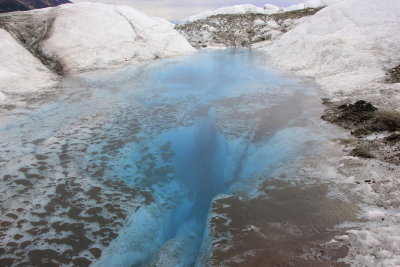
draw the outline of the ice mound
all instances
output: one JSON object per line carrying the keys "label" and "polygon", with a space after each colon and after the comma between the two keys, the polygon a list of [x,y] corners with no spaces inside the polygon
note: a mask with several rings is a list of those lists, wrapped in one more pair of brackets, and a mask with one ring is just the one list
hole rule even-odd
{"label": "ice mound", "polygon": [[338,1],[325,8],[313,16],[306,18],[293,29],[288,32],[266,49],[271,55],[273,60],[280,66],[297,72],[302,75],[313,77],[322,85],[331,92],[341,89],[350,89],[384,76],[385,68],[392,67],[400,62],[400,29],[398,20],[400,9],[400,2],[396,0],[381,1],[377,0],[347,0],[345,1]]}
{"label": "ice mound", "polygon": [[116,65],[127,62],[137,63],[141,61],[177,55],[194,51],[190,44],[178,33],[168,21],[158,18],[149,17],[129,7],[116,6],[94,3],[80,3],[78,4],[68,4],[58,7],[56,17],[49,37],[42,44],[42,50],[48,56],[60,60],[65,70],[70,71],[78,71],[91,69],[104,68],[110,65]]}
{"label": "ice mound", "polygon": [[173,25],[164,19],[149,17],[129,7],[90,3],[81,3],[77,4],[67,4],[56,7],[24,12],[5,13],[0,16],[0,24],[6,31],[0,28],[0,91],[6,92],[21,92],[34,91],[52,85],[57,79],[56,73],[75,72],[112,67],[129,64],[187,53],[195,51],[185,38],[173,29]]}
{"label": "ice mound", "polygon": [[[36,89],[39,87],[44,87],[52,85],[56,79],[56,75],[52,74],[40,61],[31,54],[6,31],[0,28],[0,91],[5,92],[10,92],[31,91]],[[5,97],[3,93],[0,92],[0,101],[4,101]]]}

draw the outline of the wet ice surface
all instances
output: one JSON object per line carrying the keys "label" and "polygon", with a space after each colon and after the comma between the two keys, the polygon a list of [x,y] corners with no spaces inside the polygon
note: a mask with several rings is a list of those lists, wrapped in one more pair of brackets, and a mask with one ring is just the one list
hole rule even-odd
{"label": "wet ice surface", "polygon": [[[291,162],[303,160],[312,155],[333,135],[331,128],[319,120],[321,110],[317,91],[312,86],[275,70],[262,68],[267,60],[262,53],[248,50],[225,50],[175,58],[107,72],[96,72],[65,78],[60,85],[59,93],[44,94],[37,99],[31,99],[26,108],[11,110],[0,127],[0,163],[2,220],[1,225],[1,262],[7,264],[27,262],[39,265],[87,265],[94,261],[96,266],[189,266],[206,264],[211,244],[216,240],[215,222],[208,214],[214,198],[223,195],[252,199],[267,193],[259,188],[278,170],[291,170]],[[331,224],[339,223],[344,215],[337,215]]]}

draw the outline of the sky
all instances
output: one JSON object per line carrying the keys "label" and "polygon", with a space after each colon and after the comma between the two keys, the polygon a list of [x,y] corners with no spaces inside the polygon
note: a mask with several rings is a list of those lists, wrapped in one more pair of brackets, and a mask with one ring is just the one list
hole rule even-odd
{"label": "sky", "polygon": [[72,0],[72,2],[100,2],[110,4],[131,6],[148,15],[162,17],[168,20],[179,20],[198,13],[208,10],[212,10],[221,7],[242,4],[253,4],[261,7],[268,3],[283,7],[305,2],[305,0],[249,0],[245,1],[235,0]]}

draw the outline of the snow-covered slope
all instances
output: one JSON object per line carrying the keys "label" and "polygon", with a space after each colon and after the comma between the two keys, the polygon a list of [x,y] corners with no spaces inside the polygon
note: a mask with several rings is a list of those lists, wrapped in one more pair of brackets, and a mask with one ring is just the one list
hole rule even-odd
{"label": "snow-covered slope", "polygon": [[187,53],[195,51],[185,38],[173,29],[173,25],[164,19],[149,17],[129,7],[116,6],[92,3],[62,5],[57,7],[31,11],[7,13],[0,15],[0,91],[11,92],[33,91],[51,85],[57,76],[51,72],[60,73],[82,71],[102,68],[106,68]]}
{"label": "snow-covered slope", "polygon": [[66,71],[78,71],[91,69],[102,68],[127,62],[134,63],[147,60],[171,56],[195,51],[184,37],[179,34],[168,21],[162,19],[149,17],[129,7],[116,7],[109,5],[89,3],[63,5],[57,8],[56,16],[48,38],[41,43],[42,50],[45,55],[59,60]]}
{"label": "snow-covered slope", "polygon": [[1,92],[8,93],[26,91],[33,91],[38,88],[52,85],[56,79],[56,75],[52,74],[47,68],[43,66],[41,62],[30,53],[12,37],[9,33],[0,28],[0,101],[5,100],[5,96]]}
{"label": "snow-covered slope", "polygon": [[342,0],[332,4],[316,14],[304,20],[293,29],[283,35],[279,39],[266,49],[271,55],[273,60],[282,67],[296,71],[302,75],[313,77],[322,85],[331,91],[337,91],[341,89],[349,89],[366,83],[384,76],[386,68],[397,66],[400,61],[400,0]]}
{"label": "snow-covered slope", "polygon": [[216,15],[237,14],[246,14],[250,13],[261,14],[270,14],[275,13],[279,11],[279,8],[275,9],[272,5],[268,5],[267,8],[263,8],[250,4],[244,4],[242,5],[238,5],[230,6],[219,8],[215,10],[207,11],[191,16],[181,21],[181,24],[192,22]]}

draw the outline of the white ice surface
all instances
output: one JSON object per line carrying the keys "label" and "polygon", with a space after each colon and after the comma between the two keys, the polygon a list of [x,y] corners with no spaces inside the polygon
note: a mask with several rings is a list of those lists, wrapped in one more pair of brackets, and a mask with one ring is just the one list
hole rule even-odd
{"label": "white ice surface", "polygon": [[[48,36],[39,43],[39,50],[47,57],[62,64],[64,72],[72,72],[106,68],[160,58],[194,52],[195,50],[182,35],[173,29],[173,25],[164,19],[147,16],[130,7],[116,6],[95,3],[64,4],[58,7],[29,11],[35,18],[51,21],[55,18],[49,29]],[[57,77],[5,30],[0,29],[0,91],[7,93],[34,91],[54,85]],[[0,101],[4,101],[4,97],[0,94]],[[18,12],[14,17],[18,19]]]}
{"label": "white ice surface", "polygon": [[195,51],[183,36],[174,30],[172,24],[162,19],[149,17],[129,7],[115,6],[96,3],[81,3],[77,4],[68,4],[57,7],[57,14],[49,37],[41,45],[43,52],[49,56],[59,59],[67,71],[76,71],[103,68],[113,65],[137,62],[187,53]]}
{"label": "white ice surface", "polygon": [[264,7],[264,11],[268,14],[272,14],[282,11],[282,9],[281,8],[271,4],[265,4]]}
{"label": "white ice surface", "polygon": [[384,222],[381,223],[377,222],[373,225],[371,229],[364,230],[350,230],[347,232],[350,244],[352,245],[348,256],[351,260],[347,262],[354,266],[377,267],[394,267],[400,265],[400,237],[399,232],[400,228],[398,224],[399,220],[397,215],[397,221],[395,218],[390,222],[391,226]]}
{"label": "white ice surface", "polygon": [[330,92],[335,92],[341,89],[345,91],[383,77],[385,73],[385,68],[393,67],[400,63],[400,0],[340,0],[325,8],[313,16],[303,19],[296,27],[280,37],[276,42],[265,48],[270,54],[275,63],[284,68],[292,70],[302,75],[316,78],[317,82]]}
{"label": "white ice surface", "polygon": [[292,11],[299,10],[307,8],[316,8],[320,7],[327,6],[339,0],[310,0],[303,3],[298,4],[294,5],[288,7],[283,9],[283,11]]}
{"label": "white ice surface", "polygon": [[[0,28],[0,91],[5,92],[19,92],[34,91],[54,84],[56,77],[36,58],[31,54],[6,31]],[[5,95],[0,92],[0,101],[5,101]]]}
{"label": "white ice surface", "polygon": [[7,98],[4,93],[0,92],[0,102],[3,101],[5,101]]}

